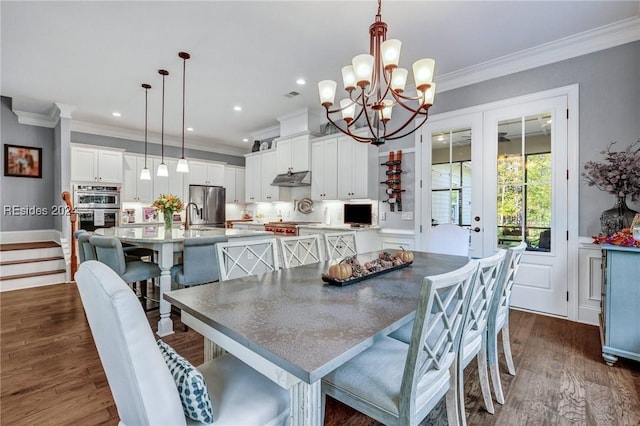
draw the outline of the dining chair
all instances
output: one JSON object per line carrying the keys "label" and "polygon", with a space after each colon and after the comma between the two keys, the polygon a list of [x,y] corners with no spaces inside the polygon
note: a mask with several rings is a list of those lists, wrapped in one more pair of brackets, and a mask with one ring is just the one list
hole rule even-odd
{"label": "dining chair", "polygon": [[321,245],[319,235],[315,234],[313,235],[282,237],[279,238],[284,268],[288,268],[307,264],[322,262],[323,260]]}
{"label": "dining chair", "polygon": [[452,272],[424,278],[409,345],[386,336],[378,340],[370,347],[322,378],[322,413],[325,407],[327,395],[344,403],[386,425],[418,425],[438,403],[445,396],[449,424],[459,424],[457,403],[456,378],[457,370],[455,364],[469,302],[470,289],[478,269],[478,260],[471,260],[464,266]]}
{"label": "dining chair", "polygon": [[[116,406],[121,425],[178,425],[195,424],[181,404],[181,396],[174,378],[158,347],[148,321],[138,301],[118,274],[104,264],[94,261],[86,261],[80,265],[76,280],[86,315]],[[231,355],[224,355],[199,366],[191,369],[190,375],[202,374],[213,410],[213,425],[249,424],[262,425],[285,425],[289,419],[290,393]]]}
{"label": "dining chair", "polygon": [[509,313],[512,289],[522,256],[528,245],[523,241],[516,247],[508,249],[505,258],[503,267],[501,271],[490,307],[487,326],[487,361],[489,365],[490,374],[496,400],[499,404],[504,404],[505,400],[500,378],[497,346],[498,334],[502,334],[503,350],[509,374],[513,376],[516,374],[510,343],[509,326]]}
{"label": "dining chair", "polygon": [[145,262],[137,258],[137,260],[133,258],[127,259],[128,256],[125,256],[122,244],[118,238],[114,236],[101,236],[93,235],[89,240],[96,253],[97,260],[107,265],[119,275],[125,282],[133,284],[140,283],[141,295],[141,303],[146,304],[147,294],[147,280],[161,276],[161,270],[156,263],[149,262]]}
{"label": "dining chair", "polygon": [[[466,418],[464,400],[464,370],[475,357],[477,358],[479,378],[485,406],[488,412],[493,414],[495,410],[491,396],[487,365],[487,329],[489,309],[498,284],[499,275],[505,259],[506,251],[502,249],[492,256],[484,258],[478,260],[479,268],[470,291],[470,305],[462,336],[462,341],[456,363],[458,369],[456,387],[458,393],[457,400],[461,425],[466,425]],[[405,343],[409,343],[412,335],[413,322],[410,322],[393,333],[389,336]]]}
{"label": "dining chair", "polygon": [[221,281],[247,276],[260,274],[266,272],[278,270],[279,266],[277,251],[277,245],[275,237],[267,239],[252,239],[240,241],[229,241],[216,244]]}
{"label": "dining chair", "polygon": [[464,256],[468,256],[469,250],[470,237],[469,230],[454,224],[448,223],[444,223],[431,228],[426,243],[426,252]]}
{"label": "dining chair", "polygon": [[356,239],[356,232],[342,232],[324,233],[324,239],[327,257],[327,259],[335,259],[347,256],[353,256],[358,254]]}
{"label": "dining chair", "polygon": [[77,237],[78,245],[78,255],[79,263],[89,260],[97,260],[97,256],[94,248],[89,241],[93,234],[84,230],[81,232],[77,231],[78,233]]}
{"label": "dining chair", "polygon": [[180,286],[190,286],[203,284],[218,281],[220,280],[220,266],[218,260],[218,253],[216,249],[216,244],[228,241],[227,236],[214,236],[212,237],[190,237],[184,239],[183,259],[183,263],[175,265],[171,268],[171,277],[174,282]]}
{"label": "dining chair", "polygon": [[495,410],[492,402],[487,364],[487,329],[490,306],[498,283],[499,275],[503,266],[506,253],[505,249],[500,249],[496,254],[478,260],[479,268],[471,292],[469,309],[463,332],[457,365],[458,365],[457,383],[456,387],[459,393],[457,399],[461,424],[466,425],[466,418],[464,392],[464,370],[475,357],[477,360],[478,374],[485,407],[489,413],[494,414]]}

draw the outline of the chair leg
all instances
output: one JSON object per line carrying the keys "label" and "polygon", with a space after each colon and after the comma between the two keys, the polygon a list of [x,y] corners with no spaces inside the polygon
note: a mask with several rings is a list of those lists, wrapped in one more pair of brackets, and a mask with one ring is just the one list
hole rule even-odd
{"label": "chair leg", "polygon": [[446,394],[446,403],[447,417],[448,425],[458,426],[460,423],[458,401],[457,394],[458,396],[457,381],[457,373],[458,369],[456,360],[450,368],[450,384],[449,389]]}
{"label": "chair leg", "polygon": [[496,401],[503,405],[505,401],[500,379],[500,374],[499,370],[497,346],[497,332],[490,328],[487,335],[487,361],[489,365],[490,374]]}
{"label": "chair leg", "polygon": [[510,342],[509,327],[509,323],[507,319],[502,329],[502,339],[504,352],[509,374],[515,376],[516,373],[511,351]]}
{"label": "chair leg", "polygon": [[320,412],[321,417],[320,421],[320,425],[324,425],[325,414],[326,406],[326,401],[327,395],[323,392],[321,392],[321,414]]}
{"label": "chair leg", "polygon": [[486,340],[483,338],[482,347],[480,351],[477,356],[478,367],[478,371],[482,393],[486,409],[490,413],[494,415],[495,411],[491,395],[487,366],[487,361]]}
{"label": "chair leg", "polygon": [[464,368],[461,357],[458,358],[455,364],[457,365],[456,372],[457,377],[456,379],[457,405],[459,421],[459,425],[465,426],[467,425],[466,418],[465,400],[464,391]]}

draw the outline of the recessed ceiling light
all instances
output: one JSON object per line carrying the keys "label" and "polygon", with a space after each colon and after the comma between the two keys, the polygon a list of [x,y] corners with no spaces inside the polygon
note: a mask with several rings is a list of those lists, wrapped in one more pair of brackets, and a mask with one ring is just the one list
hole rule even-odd
{"label": "recessed ceiling light", "polygon": [[248,138],[243,138],[242,141],[244,142],[248,142],[249,141]]}
{"label": "recessed ceiling light", "polygon": [[121,117],[121,113],[116,111],[114,111],[113,113],[112,111],[112,116],[117,117]]}
{"label": "recessed ceiling light", "polygon": [[300,78],[296,80],[296,82],[298,85],[302,85],[306,84],[306,81],[302,78]]}
{"label": "recessed ceiling light", "polygon": [[190,132],[193,132],[194,130],[194,128],[192,127],[187,127],[186,130]]}
{"label": "recessed ceiling light", "polygon": [[240,106],[235,106],[233,107],[234,111],[242,111],[242,107]]}

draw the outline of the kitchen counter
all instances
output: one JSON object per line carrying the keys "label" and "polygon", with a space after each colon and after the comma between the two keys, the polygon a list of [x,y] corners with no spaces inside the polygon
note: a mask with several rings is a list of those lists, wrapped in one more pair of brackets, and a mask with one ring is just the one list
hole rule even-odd
{"label": "kitchen counter", "polygon": [[379,231],[381,228],[378,226],[356,227],[352,227],[349,225],[337,225],[315,224],[310,224],[306,225],[300,224],[302,225],[298,225],[298,228],[303,229],[314,229],[334,231],[353,231],[358,232],[369,231],[373,230],[374,231]]}
{"label": "kitchen counter", "polygon": [[186,230],[174,227],[171,231],[171,235],[165,235],[165,227],[161,225],[150,225],[148,226],[139,226],[121,227],[115,228],[115,235],[123,241],[132,243],[181,242],[186,238],[193,237],[216,236],[226,236],[230,239],[235,238],[246,237],[263,236],[266,238],[272,235],[272,232],[221,228],[211,228],[203,226]]}

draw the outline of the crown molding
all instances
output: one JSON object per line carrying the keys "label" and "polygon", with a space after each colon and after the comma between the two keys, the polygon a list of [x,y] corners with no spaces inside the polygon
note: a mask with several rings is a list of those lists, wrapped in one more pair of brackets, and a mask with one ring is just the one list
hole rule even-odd
{"label": "crown molding", "polygon": [[[74,120],[71,123],[71,131],[80,133],[84,133],[133,141],[144,142],[144,135],[142,131],[99,124],[84,121]],[[226,145],[218,145],[214,147],[208,145],[206,141],[199,140],[199,141],[190,140],[186,148],[194,150],[237,156],[243,156],[247,150],[246,148],[237,148]],[[181,140],[165,134],[164,140],[164,144],[168,146],[181,147]],[[161,139],[160,134],[156,133],[148,133],[148,143],[161,144]]]}
{"label": "crown molding", "polygon": [[41,114],[25,111],[13,109],[13,111],[16,115],[20,124],[38,126],[40,127],[53,128],[58,124],[60,118],[72,119],[71,114],[76,108],[76,106],[67,104],[58,103],[54,103],[47,114]]}
{"label": "crown molding", "polygon": [[250,134],[254,140],[262,140],[276,137],[280,136],[280,125],[276,125],[256,131]]}
{"label": "crown molding", "polygon": [[488,80],[523,71],[580,56],[624,44],[640,40],[640,17],[634,17],[547,43],[466,68],[441,75],[436,80],[438,93],[455,89]]}

